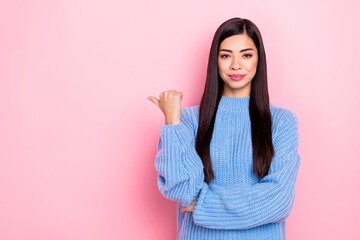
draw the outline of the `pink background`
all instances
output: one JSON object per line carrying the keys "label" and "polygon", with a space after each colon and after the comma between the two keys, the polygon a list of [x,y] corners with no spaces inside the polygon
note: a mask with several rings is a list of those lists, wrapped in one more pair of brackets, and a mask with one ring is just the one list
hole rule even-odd
{"label": "pink background", "polygon": [[296,197],[294,207],[287,221],[287,239],[359,239],[360,197],[360,169],[359,58],[360,52],[359,1],[238,1],[173,1],[165,0],[133,2],[102,0],[39,0],[27,1],[13,0],[0,2],[0,240],[59,240],[176,239],[176,203],[164,198],[157,189],[154,163],[159,132],[164,118],[158,107],[145,98],[150,95],[158,97],[161,91],[175,89],[184,92],[183,107],[199,104],[204,85],[208,54],[213,34],[221,23],[232,17],[248,18],[258,26],[262,34],[267,55],[270,101],[277,106],[291,109],[298,116],[300,144],[299,150],[302,161],[298,176]]}

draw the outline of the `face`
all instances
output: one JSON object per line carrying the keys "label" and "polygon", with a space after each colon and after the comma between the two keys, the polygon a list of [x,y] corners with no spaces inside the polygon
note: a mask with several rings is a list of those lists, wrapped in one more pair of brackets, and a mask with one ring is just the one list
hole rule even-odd
{"label": "face", "polygon": [[[256,73],[258,60],[258,54],[257,49],[252,39],[245,34],[237,34],[229,37],[223,40],[219,47],[218,58],[218,66],[219,74],[224,83],[224,90],[223,95],[229,97],[243,97],[250,96],[251,82]],[[236,78],[236,76],[230,76],[238,74],[241,77]]]}

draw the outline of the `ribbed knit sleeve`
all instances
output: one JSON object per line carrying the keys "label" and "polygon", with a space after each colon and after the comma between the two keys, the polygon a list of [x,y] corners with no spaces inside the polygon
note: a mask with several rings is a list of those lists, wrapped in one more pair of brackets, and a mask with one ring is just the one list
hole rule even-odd
{"label": "ribbed knit sleeve", "polygon": [[160,130],[160,134],[155,162],[155,167],[158,173],[157,184],[158,182],[158,187],[163,196],[171,200],[178,201],[183,206],[189,207],[200,191],[203,185],[204,179],[203,165],[201,160],[195,149],[195,145],[194,128],[191,115],[193,113],[187,108],[182,108],[180,123],[175,125],[171,125],[163,124]]}
{"label": "ribbed knit sleeve", "polygon": [[219,229],[247,229],[270,223],[280,222],[287,218],[293,206],[295,194],[295,187],[297,175],[300,164],[300,157],[298,153],[298,146],[299,142],[298,131],[298,124],[297,117],[290,110],[284,109],[281,117],[277,125],[273,140],[275,154],[272,160],[268,174],[257,183],[253,184],[247,183],[239,183],[223,186],[212,183],[208,185],[204,182],[196,203],[193,213],[193,217],[195,224],[208,228]]}

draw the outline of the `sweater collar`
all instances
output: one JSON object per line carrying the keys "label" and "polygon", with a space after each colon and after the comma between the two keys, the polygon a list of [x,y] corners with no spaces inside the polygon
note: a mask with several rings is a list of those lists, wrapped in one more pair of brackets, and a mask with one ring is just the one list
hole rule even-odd
{"label": "sweater collar", "polygon": [[230,112],[249,112],[249,108],[250,96],[242,97],[227,97],[223,95],[222,96],[218,106],[218,110]]}

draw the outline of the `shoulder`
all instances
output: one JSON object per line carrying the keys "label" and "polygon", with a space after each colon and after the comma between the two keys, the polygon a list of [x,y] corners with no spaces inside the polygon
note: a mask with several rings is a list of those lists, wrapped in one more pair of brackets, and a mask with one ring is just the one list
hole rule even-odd
{"label": "shoulder", "polygon": [[293,124],[298,124],[298,119],[295,113],[291,110],[286,108],[282,108],[274,105],[270,103],[270,109],[273,122],[273,124],[278,125],[279,123],[290,122]]}
{"label": "shoulder", "polygon": [[200,105],[195,105],[193,106],[182,108],[182,113],[186,114],[184,115],[189,115],[193,117],[197,117],[195,116],[199,114],[199,111]]}

